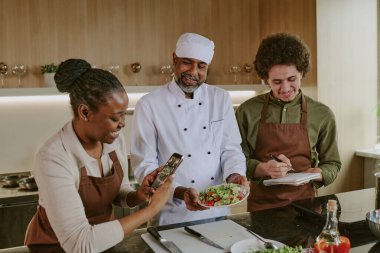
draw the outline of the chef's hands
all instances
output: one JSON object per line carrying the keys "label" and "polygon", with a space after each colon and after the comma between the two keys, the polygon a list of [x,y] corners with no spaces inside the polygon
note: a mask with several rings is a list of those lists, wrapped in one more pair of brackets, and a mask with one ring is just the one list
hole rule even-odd
{"label": "chef's hands", "polygon": [[241,175],[237,173],[234,173],[232,174],[226,179],[227,183],[233,183],[243,185],[245,187],[249,188],[249,182],[246,177]]}
{"label": "chef's hands", "polygon": [[193,211],[200,211],[205,210],[210,208],[202,206],[199,203],[198,196],[199,196],[197,191],[193,188],[187,188],[185,192],[184,193],[184,201],[188,210]]}
{"label": "chef's hands", "polygon": [[290,160],[284,155],[282,154],[276,157],[283,162],[278,162],[274,160],[270,160],[267,162],[263,162],[258,164],[256,168],[254,177],[261,177],[268,176],[272,178],[279,178],[284,177],[291,169],[292,171]]}
{"label": "chef's hands", "polygon": [[[199,204],[199,195],[196,189],[190,187],[190,188],[180,186],[175,189],[175,192],[174,197],[178,198],[179,199],[183,199],[185,203],[188,210],[193,211],[200,211],[209,209],[209,207],[206,207]],[[249,188],[249,183],[246,177],[241,175],[237,173],[233,173],[226,179],[227,183],[234,183],[242,185],[248,188]]]}
{"label": "chef's hands", "polygon": [[193,211],[200,211],[205,210],[210,208],[202,206],[199,204],[198,195],[199,197],[197,190],[193,188],[188,188],[181,186],[179,186],[175,188],[174,195],[175,198],[180,199],[184,201],[188,210]]}

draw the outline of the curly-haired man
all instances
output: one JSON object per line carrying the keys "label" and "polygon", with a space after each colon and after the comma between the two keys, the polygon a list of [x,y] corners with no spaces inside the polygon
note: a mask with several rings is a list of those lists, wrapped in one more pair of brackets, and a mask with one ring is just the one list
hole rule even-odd
{"label": "curly-haired man", "polygon": [[[341,167],[341,163],[337,145],[337,133],[335,120],[333,112],[325,105],[303,94],[300,88],[302,79],[310,69],[310,52],[306,44],[296,36],[283,33],[267,36],[260,44],[254,63],[255,69],[258,75],[270,88],[270,92],[257,96],[246,101],[235,111],[242,139],[242,148],[246,157],[247,175],[251,182],[251,191],[248,201],[248,210],[252,211],[287,205],[293,201],[315,196],[316,188],[330,184],[334,181]],[[263,185],[263,179],[284,177],[291,169],[295,172],[311,172],[320,173],[320,178],[312,182],[299,186],[283,185],[267,186]]]}

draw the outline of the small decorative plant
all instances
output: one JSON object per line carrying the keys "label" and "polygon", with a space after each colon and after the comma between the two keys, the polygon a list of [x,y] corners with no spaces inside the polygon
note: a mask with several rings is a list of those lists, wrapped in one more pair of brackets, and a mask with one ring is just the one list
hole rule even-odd
{"label": "small decorative plant", "polygon": [[58,67],[59,66],[53,63],[49,64],[46,64],[41,66],[41,72],[42,74],[51,73],[55,73],[57,71]]}

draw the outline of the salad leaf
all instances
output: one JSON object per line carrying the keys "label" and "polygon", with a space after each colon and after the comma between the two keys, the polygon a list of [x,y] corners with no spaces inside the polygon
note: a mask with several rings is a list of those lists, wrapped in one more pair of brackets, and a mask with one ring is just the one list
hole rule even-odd
{"label": "salad leaf", "polygon": [[270,249],[254,250],[246,253],[301,253],[302,251],[302,246],[298,246],[294,247],[285,246],[278,249]]}

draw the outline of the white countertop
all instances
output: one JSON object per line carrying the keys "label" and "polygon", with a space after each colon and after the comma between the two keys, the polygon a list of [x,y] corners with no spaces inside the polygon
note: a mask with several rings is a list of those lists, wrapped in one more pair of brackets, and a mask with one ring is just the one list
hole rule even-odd
{"label": "white countertop", "polygon": [[368,149],[359,149],[355,151],[355,155],[363,157],[368,158],[380,159],[380,149],[370,148]]}

